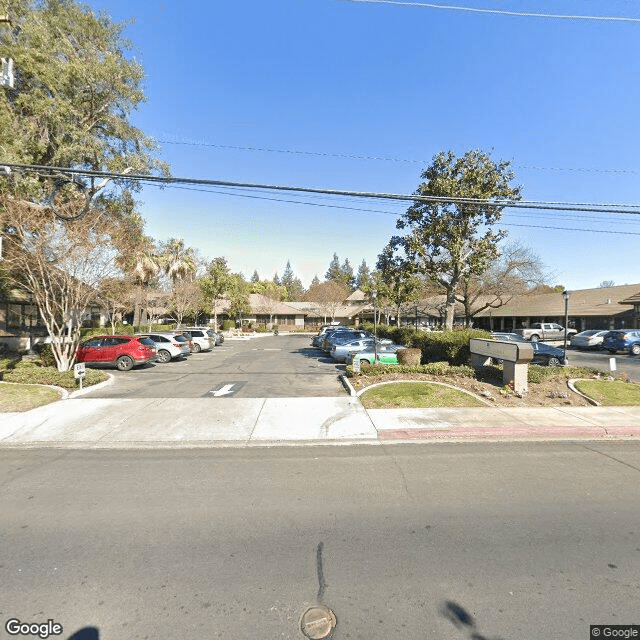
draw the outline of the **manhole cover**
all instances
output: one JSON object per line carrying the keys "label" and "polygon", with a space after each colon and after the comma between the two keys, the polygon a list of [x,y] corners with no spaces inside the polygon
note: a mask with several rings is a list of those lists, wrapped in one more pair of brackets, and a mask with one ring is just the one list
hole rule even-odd
{"label": "manhole cover", "polygon": [[303,615],[301,619],[301,630],[305,636],[313,640],[320,640],[329,637],[337,623],[335,615],[328,607],[322,606],[315,606],[308,609]]}

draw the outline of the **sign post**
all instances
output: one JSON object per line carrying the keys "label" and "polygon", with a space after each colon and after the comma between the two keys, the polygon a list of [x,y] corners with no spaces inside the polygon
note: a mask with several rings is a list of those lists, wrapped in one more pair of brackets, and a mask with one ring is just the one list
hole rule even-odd
{"label": "sign post", "polygon": [[78,379],[80,383],[80,391],[83,387],[83,380],[86,374],[86,370],[85,363],[76,363],[74,366],[74,378]]}

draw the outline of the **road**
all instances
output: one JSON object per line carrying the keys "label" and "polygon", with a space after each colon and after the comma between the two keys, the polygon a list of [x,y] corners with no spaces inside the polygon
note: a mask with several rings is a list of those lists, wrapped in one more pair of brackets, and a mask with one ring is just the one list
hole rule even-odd
{"label": "road", "polygon": [[90,392],[86,397],[106,398],[121,397],[133,398],[202,397],[245,397],[249,398],[270,397],[328,397],[344,395],[345,391],[337,376],[345,369],[310,345],[312,336],[296,334],[274,336],[270,335],[244,341],[227,340],[210,352],[191,354],[187,359],[138,367],[128,372],[109,370],[117,378],[114,385]]}
{"label": "road", "polygon": [[0,550],[0,619],[39,622],[50,618],[64,626],[63,638],[135,639],[214,638],[302,638],[298,620],[307,607],[319,601],[334,609],[338,622],[334,639],[540,639],[587,640],[590,624],[638,622],[640,559],[640,444],[631,442],[596,443],[495,443],[161,451],[0,450],[0,511],[3,523]]}

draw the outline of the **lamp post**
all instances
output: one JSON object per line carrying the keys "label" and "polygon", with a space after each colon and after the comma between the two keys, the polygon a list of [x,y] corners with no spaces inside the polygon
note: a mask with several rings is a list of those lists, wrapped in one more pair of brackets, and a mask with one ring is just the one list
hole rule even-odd
{"label": "lamp post", "polygon": [[377,290],[373,289],[371,293],[373,298],[374,318],[374,365],[378,363],[377,346],[377,313],[376,306]]}
{"label": "lamp post", "polygon": [[566,363],[567,336],[568,326],[568,303],[570,295],[568,291],[566,289],[561,293],[564,300],[565,309],[564,332],[564,358]]}

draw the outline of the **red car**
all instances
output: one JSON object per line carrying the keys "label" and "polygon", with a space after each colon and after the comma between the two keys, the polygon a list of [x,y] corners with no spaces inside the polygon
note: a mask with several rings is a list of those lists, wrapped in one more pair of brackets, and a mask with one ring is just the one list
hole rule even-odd
{"label": "red car", "polygon": [[128,371],[135,365],[140,365],[155,360],[157,352],[156,345],[151,339],[144,337],[122,335],[114,336],[109,335],[105,336],[94,336],[79,345],[76,354],[76,362],[90,364],[115,366],[119,371]]}

